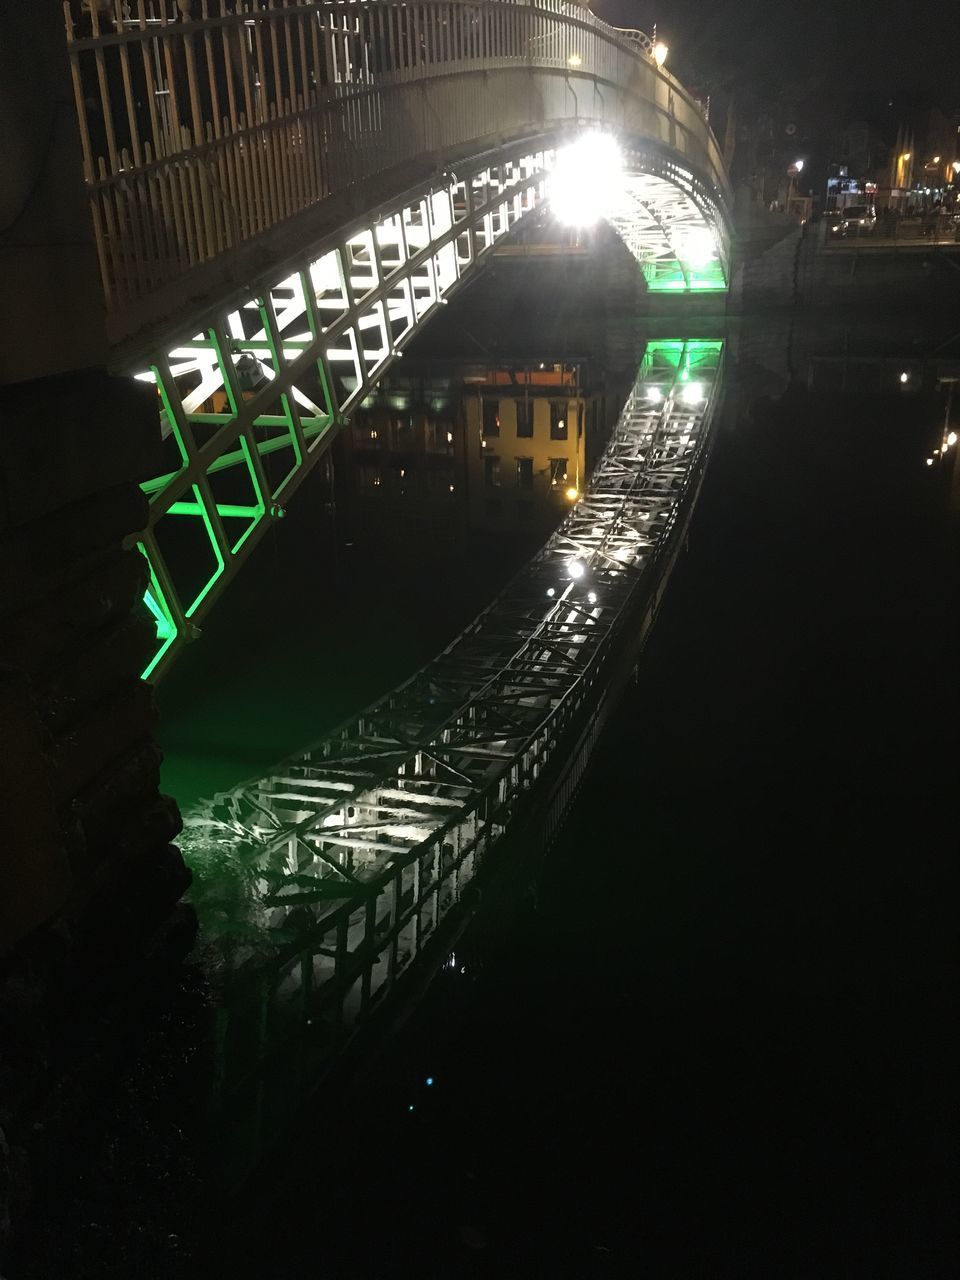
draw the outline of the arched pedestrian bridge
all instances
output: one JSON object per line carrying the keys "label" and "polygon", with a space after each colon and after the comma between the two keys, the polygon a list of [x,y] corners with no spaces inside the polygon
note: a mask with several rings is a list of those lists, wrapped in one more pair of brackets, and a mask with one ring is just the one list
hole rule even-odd
{"label": "arched pedestrian bridge", "polygon": [[[67,35],[92,217],[115,366],[157,383],[167,459],[164,471],[145,483],[152,510],[141,544],[152,568],[148,600],[158,622],[158,649],[147,672],[157,675],[195,631],[215,598],[324,452],[338,429],[412,337],[497,242],[544,202],[568,148],[587,131],[614,139],[621,159],[606,215],[636,258],[649,292],[725,289],[728,271],[728,197],[720,152],[700,106],[656,59],[647,36],[610,28],[581,5],[557,0],[466,2],[462,0],[236,3],[220,0],[137,0],[135,4],[94,6],[82,26],[67,4]],[[189,521],[197,536],[191,583],[175,581],[164,546]]]}

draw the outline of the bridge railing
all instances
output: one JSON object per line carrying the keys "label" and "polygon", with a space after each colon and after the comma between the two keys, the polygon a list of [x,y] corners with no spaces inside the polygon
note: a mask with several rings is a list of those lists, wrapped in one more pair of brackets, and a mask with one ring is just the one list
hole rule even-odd
{"label": "bridge railing", "polygon": [[566,0],[423,0],[411,4],[392,0],[111,0],[69,0],[64,4],[67,38],[94,234],[108,312],[116,318],[191,270],[357,183],[434,151],[449,151],[525,123],[531,108],[529,92],[486,89],[477,73],[525,68],[563,74],[569,89],[568,116],[580,114],[577,92],[585,79],[637,93],[664,122],[664,140],[722,174],[715,143],[695,104],[667,73],[657,68],[644,42],[607,26],[587,9]]}

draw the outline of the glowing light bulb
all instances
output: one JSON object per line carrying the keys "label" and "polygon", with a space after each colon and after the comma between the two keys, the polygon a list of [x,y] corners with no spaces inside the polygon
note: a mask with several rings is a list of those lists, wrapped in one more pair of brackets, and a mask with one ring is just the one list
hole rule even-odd
{"label": "glowing light bulb", "polygon": [[588,227],[614,211],[621,197],[623,160],[619,148],[611,135],[595,131],[591,131],[558,151],[547,185],[548,197],[554,217],[566,225]]}
{"label": "glowing light bulb", "polygon": [[586,566],[581,559],[573,559],[567,563],[567,571],[571,579],[575,580],[579,580],[583,578],[586,572]]}
{"label": "glowing light bulb", "polygon": [[947,445],[952,446],[956,444],[957,440],[957,434],[955,431],[951,431],[947,437]]}
{"label": "glowing light bulb", "polygon": [[659,403],[663,398],[663,394],[659,387],[652,386],[647,388],[645,395],[647,400],[651,403]]}
{"label": "glowing light bulb", "polygon": [[574,486],[569,486],[565,491],[565,497],[572,502],[576,501],[579,496],[579,490]]}
{"label": "glowing light bulb", "polygon": [[704,400],[705,396],[702,384],[695,382],[690,382],[684,386],[681,394],[684,401],[689,404],[699,404]]}
{"label": "glowing light bulb", "polygon": [[705,268],[716,256],[716,239],[713,231],[708,227],[691,228],[678,238],[677,255],[681,261],[694,268]]}
{"label": "glowing light bulb", "polygon": [[658,67],[663,67],[669,53],[669,46],[659,41],[654,47],[653,52],[654,59]]}
{"label": "glowing light bulb", "polygon": [[908,372],[904,371],[899,374],[899,380],[901,384],[905,384],[909,381],[909,376]]}
{"label": "glowing light bulb", "polygon": [[597,596],[595,592],[589,592],[588,595],[588,600],[590,604],[595,604],[597,600]]}
{"label": "glowing light bulb", "polygon": [[555,588],[551,587],[547,589],[546,594],[549,598],[553,598],[556,595]]}

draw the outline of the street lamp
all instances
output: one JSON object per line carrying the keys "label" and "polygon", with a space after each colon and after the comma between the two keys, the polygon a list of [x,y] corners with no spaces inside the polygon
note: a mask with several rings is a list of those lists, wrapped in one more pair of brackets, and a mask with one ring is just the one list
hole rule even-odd
{"label": "street lamp", "polygon": [[653,49],[653,56],[657,66],[662,68],[667,58],[669,51],[668,46],[662,42],[657,42]]}

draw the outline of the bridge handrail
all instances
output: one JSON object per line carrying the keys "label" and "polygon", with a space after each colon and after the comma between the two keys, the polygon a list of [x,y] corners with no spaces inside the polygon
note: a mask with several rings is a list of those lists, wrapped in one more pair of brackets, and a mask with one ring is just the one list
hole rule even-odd
{"label": "bridge handrail", "polygon": [[612,28],[574,0],[265,0],[95,0],[81,11],[81,0],[64,0],[67,42],[94,233],[108,313],[118,317],[193,269],[295,215],[424,151],[443,152],[483,136],[486,117],[501,127],[505,111],[522,112],[520,100],[488,106],[469,82],[469,73],[528,68],[563,74],[574,98],[584,78],[649,98],[698,160],[723,178],[718,149],[696,105],[674,78],[654,64],[649,37],[640,32]]}

